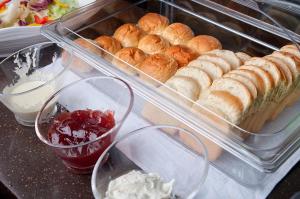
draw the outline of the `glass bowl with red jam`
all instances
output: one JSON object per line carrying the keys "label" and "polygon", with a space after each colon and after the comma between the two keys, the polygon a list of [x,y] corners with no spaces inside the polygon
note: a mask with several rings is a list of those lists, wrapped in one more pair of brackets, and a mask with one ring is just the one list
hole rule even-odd
{"label": "glass bowl with red jam", "polygon": [[133,103],[133,91],[127,83],[120,79],[112,77],[105,77],[99,76],[84,79],[77,81],[66,86],[50,97],[39,112],[35,122],[35,127],[36,133],[40,140],[45,143],[53,149],[58,157],[62,159],[64,164],[72,171],[79,174],[90,173],[97,160],[103,152],[114,140],[118,131],[131,110]]}

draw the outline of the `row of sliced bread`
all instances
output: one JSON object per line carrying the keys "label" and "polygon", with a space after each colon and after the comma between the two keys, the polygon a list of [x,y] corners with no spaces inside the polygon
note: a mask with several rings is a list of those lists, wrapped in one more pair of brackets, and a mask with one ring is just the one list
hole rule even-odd
{"label": "row of sliced bread", "polygon": [[212,85],[205,91],[205,95],[200,96],[198,103],[215,112],[221,112],[234,124],[238,125],[244,129],[253,132],[258,132],[268,120],[275,119],[282,110],[287,106],[295,102],[300,96],[300,88],[299,84],[300,74],[300,53],[296,46],[288,45],[281,48],[280,50],[261,58],[255,57],[245,60],[243,65],[227,73],[213,81]]}

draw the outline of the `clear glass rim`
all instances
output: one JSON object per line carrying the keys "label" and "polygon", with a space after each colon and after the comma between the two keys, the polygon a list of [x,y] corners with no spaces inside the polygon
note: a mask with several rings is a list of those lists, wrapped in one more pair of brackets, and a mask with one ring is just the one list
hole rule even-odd
{"label": "clear glass rim", "polygon": [[[68,52],[71,55],[69,60],[68,60],[66,65],[63,70],[56,74],[54,77],[42,84],[29,90],[24,91],[22,92],[16,93],[10,94],[12,93],[3,94],[5,93],[0,92],[0,97],[2,96],[6,97],[11,96],[16,96],[25,94],[33,91],[48,85],[55,80],[65,72],[70,66],[71,61],[72,63],[73,57],[73,51],[69,49],[63,49],[63,50]],[[56,45],[61,47],[62,45],[61,43],[57,42],[40,42],[42,43],[38,43],[28,46],[13,53],[0,62],[0,66],[9,59],[22,51],[32,48],[36,46],[41,46],[49,44],[56,44]]]}
{"label": "clear glass rim", "polygon": [[150,126],[146,126],[132,131],[122,136],[115,140],[114,141],[101,155],[97,161],[94,167],[91,179],[91,185],[93,194],[96,199],[99,194],[96,184],[98,169],[103,159],[109,150],[117,144],[130,137],[131,136],[138,134],[144,131],[144,130],[153,129],[159,129],[164,128],[178,130],[181,132],[183,132],[188,135],[192,138],[197,142],[197,145],[201,147],[201,153],[203,156],[204,163],[203,168],[201,179],[199,179],[197,190],[193,192],[189,195],[194,196],[199,192],[201,186],[205,181],[208,174],[209,165],[208,160],[208,152],[206,147],[203,143],[194,133],[182,128],[174,126],[168,125],[154,125]]}
{"label": "clear glass rim", "polygon": [[[73,148],[84,146],[98,141],[113,133],[116,130],[121,127],[123,123],[129,114],[133,106],[134,100],[134,95],[132,89],[129,84],[121,79],[116,77],[106,76],[92,76],[94,77],[90,77],[86,78],[73,82],[62,88],[56,92],[45,102],[40,110],[37,115],[37,116],[35,120],[35,130],[36,134],[41,141],[49,146],[56,148],[64,149],[68,149]],[[127,109],[122,117],[120,121],[116,122],[115,126],[107,132],[104,134],[98,137],[94,140],[87,142],[75,145],[70,145],[66,146],[53,144],[46,139],[41,133],[39,129],[39,121],[42,113],[50,101],[63,91],[75,85],[85,81],[91,80],[92,79],[106,79],[115,80],[120,82],[125,85],[129,92],[129,96],[130,98],[129,103]]]}

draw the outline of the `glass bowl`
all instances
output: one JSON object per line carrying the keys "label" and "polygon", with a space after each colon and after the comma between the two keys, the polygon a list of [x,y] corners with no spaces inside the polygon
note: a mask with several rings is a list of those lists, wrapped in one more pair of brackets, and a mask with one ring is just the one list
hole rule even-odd
{"label": "glass bowl", "polygon": [[152,173],[157,174],[162,178],[165,183],[170,182],[174,179],[173,189],[171,198],[195,198],[206,178],[208,170],[207,150],[200,140],[192,133],[181,128],[170,126],[149,126],[134,131],[124,135],[117,139],[102,153],[94,168],[91,181],[92,190],[95,198],[100,199],[106,198],[106,193],[108,189],[110,181],[115,179],[134,170],[138,170],[144,173]]}
{"label": "glass bowl", "polygon": [[[47,42],[32,45],[15,53],[3,60],[0,64],[0,101],[9,109],[13,112],[18,123],[27,126],[34,126],[35,119],[38,112],[46,100],[59,89],[63,85],[68,83],[70,79],[66,78],[66,72],[72,59],[73,55],[72,51],[64,50],[57,43]],[[62,62],[61,56],[65,57]]]}
{"label": "glass bowl", "polygon": [[[53,149],[56,154],[71,171],[78,174],[84,174],[91,173],[94,165],[102,153],[113,141],[119,129],[130,112],[133,104],[133,91],[127,83],[120,79],[112,77],[97,76],[95,77],[86,78],[72,83],[61,89],[47,100],[38,114],[35,123],[35,127],[36,133],[40,140]],[[97,128],[90,130],[96,133],[103,132],[97,136],[99,137],[92,137],[85,141],[82,141],[77,144],[72,143],[68,145],[60,142],[55,143],[52,138],[50,141],[50,134],[54,124],[63,114],[73,113],[78,110],[98,110],[103,112],[108,111],[112,111],[114,116],[114,125],[109,131],[102,132],[101,128]],[[80,138],[81,134],[81,130],[71,131],[72,136]],[[82,134],[89,137],[90,135],[87,130],[82,127],[86,132]],[[87,120],[89,123],[87,125],[93,126],[93,121]],[[66,125],[61,128],[70,128]],[[74,121],[78,123],[78,119]]]}

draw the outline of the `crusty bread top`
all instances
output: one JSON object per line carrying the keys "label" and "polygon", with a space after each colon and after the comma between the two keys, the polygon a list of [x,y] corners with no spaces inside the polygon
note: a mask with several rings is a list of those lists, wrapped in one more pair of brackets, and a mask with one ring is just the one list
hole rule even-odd
{"label": "crusty bread top", "polygon": [[218,66],[211,62],[197,59],[195,60],[194,60],[188,64],[188,67],[196,67],[201,69],[207,73],[213,80],[219,78],[224,74],[222,69]]}
{"label": "crusty bread top", "polygon": [[212,90],[220,90],[229,92],[232,95],[236,97],[240,100],[243,105],[243,111],[246,112],[251,105],[253,100],[251,95],[248,89],[245,85],[234,79],[230,78],[221,78],[214,81],[209,89]]}
{"label": "crusty bread top", "polygon": [[239,52],[235,53],[237,57],[241,60],[242,64],[243,64],[250,59],[252,59],[250,58],[252,57],[247,54],[243,52]]}
{"label": "crusty bread top", "polygon": [[187,26],[187,25],[180,23],[172,23],[164,30],[162,36],[166,39],[173,45],[185,45],[189,40],[193,38],[194,34],[190,27]]}
{"label": "crusty bread top", "polygon": [[229,72],[231,70],[231,66],[226,60],[222,58],[212,54],[213,55],[208,54],[206,55],[202,55],[197,58],[197,59],[201,60],[205,60],[213,63],[220,67],[223,71],[225,73]]}
{"label": "crusty bread top", "polygon": [[[165,82],[166,81],[176,73],[178,66],[177,62],[172,58],[162,54],[155,54],[147,57],[141,65],[140,68],[140,70],[157,80],[163,82]],[[147,79],[148,78],[144,77],[142,78],[146,78]]]}
{"label": "crusty bread top", "polygon": [[233,73],[228,73],[223,76],[223,77],[230,78],[234,79],[238,81],[248,88],[248,89],[251,94],[253,99],[256,99],[258,94],[257,88],[256,87],[253,82],[246,77],[245,76]]}
{"label": "crusty bread top", "polygon": [[157,35],[153,34],[148,34],[141,39],[138,44],[138,48],[145,52],[145,53],[150,54],[155,54],[164,53],[164,52],[170,45],[168,41],[161,37]]}
{"label": "crusty bread top", "polygon": [[265,95],[268,95],[270,91],[271,92],[274,87],[274,83],[272,78],[270,74],[264,70],[256,66],[246,65],[244,65],[239,68],[240,69],[244,69],[252,71],[262,78],[262,79],[264,83]]}
{"label": "crusty bread top", "polygon": [[144,32],[134,24],[128,23],[126,24],[124,24],[117,28],[113,36],[115,38],[121,43],[123,47],[138,47],[139,40],[144,36]]}
{"label": "crusty bread top", "polygon": [[165,55],[173,57],[177,62],[179,66],[179,67],[183,67],[187,65],[190,61],[194,60],[199,55],[192,50],[184,46],[180,45],[176,45],[168,47],[164,53]]}
{"label": "crusty bread top", "polygon": [[202,91],[206,89],[211,85],[212,81],[209,75],[201,69],[200,68],[192,67],[183,67],[176,72],[175,76],[186,76],[191,78],[195,80],[196,80],[199,85]]}
{"label": "crusty bread top", "polygon": [[92,40],[88,39],[78,38],[73,41],[80,46],[81,46],[86,49],[86,50],[96,54],[102,56],[103,52],[103,50],[101,50],[98,46],[97,48],[97,43]]}
{"label": "crusty bread top", "polygon": [[122,68],[128,68],[130,64],[131,65],[136,67],[139,68],[140,64],[145,60],[146,56],[146,54],[141,50],[137,48],[133,47],[127,47],[129,48],[124,48],[119,51],[115,54],[115,57],[112,62],[115,65]]}
{"label": "crusty bread top", "polygon": [[232,74],[237,74],[243,76],[247,78],[256,86],[258,93],[260,96],[264,96],[265,94],[264,82],[262,78],[253,71],[245,69],[236,69],[238,70],[233,70],[229,72],[229,74],[234,73]]}
{"label": "crusty bread top", "polygon": [[292,54],[298,58],[300,61],[300,52],[298,48],[294,45],[285,45],[287,46],[283,46],[280,50],[280,51],[285,52],[291,53]]}
{"label": "crusty bread top", "polygon": [[207,35],[199,35],[192,38],[192,39],[187,42],[187,46],[195,51],[199,54],[200,54],[213,50],[218,49],[222,49],[222,46],[219,40],[214,37]]}
{"label": "crusty bread top", "polygon": [[281,59],[281,60],[285,62],[285,63],[290,69],[292,73],[294,79],[297,79],[300,73],[300,65],[296,63],[294,59],[289,55],[283,52],[275,51],[271,54],[275,57],[277,57]]}
{"label": "crusty bread top", "polygon": [[100,36],[95,39],[95,40],[100,47],[106,50],[112,54],[114,54],[120,50],[121,50],[122,47],[120,42],[114,38],[113,37],[102,35],[104,36]]}
{"label": "crusty bread top", "polygon": [[168,18],[165,17],[156,13],[148,13],[144,15],[144,16],[140,18],[138,22],[138,26],[145,32],[148,34],[154,34],[161,35],[166,27],[169,25],[169,21]]}
{"label": "crusty bread top", "polygon": [[232,69],[235,69],[239,67],[242,63],[240,59],[236,56],[234,52],[227,50],[214,50],[207,53],[208,54],[212,54],[220,57],[224,59],[230,64]]}
{"label": "crusty bread top", "polygon": [[205,97],[198,100],[197,103],[204,106],[214,107],[219,110],[223,112],[230,120],[229,121],[235,124],[238,124],[241,119],[243,111],[243,105],[239,99],[228,92],[226,91],[219,91],[215,90],[213,91],[212,91],[207,95]]}
{"label": "crusty bread top", "polygon": [[[200,88],[196,81],[193,79],[188,77],[180,76],[175,76],[171,78],[165,83],[165,84],[176,91],[189,99],[193,101],[195,101],[198,99],[200,92]],[[176,101],[180,101],[184,102],[186,100],[178,99],[174,100]]]}
{"label": "crusty bread top", "polygon": [[280,59],[281,58],[276,57],[273,55],[267,55],[269,56],[265,56],[264,58],[273,63],[280,69],[283,74],[284,74],[287,86],[288,87],[290,87],[293,83],[293,77],[292,73],[290,69],[285,63],[285,62]]}

